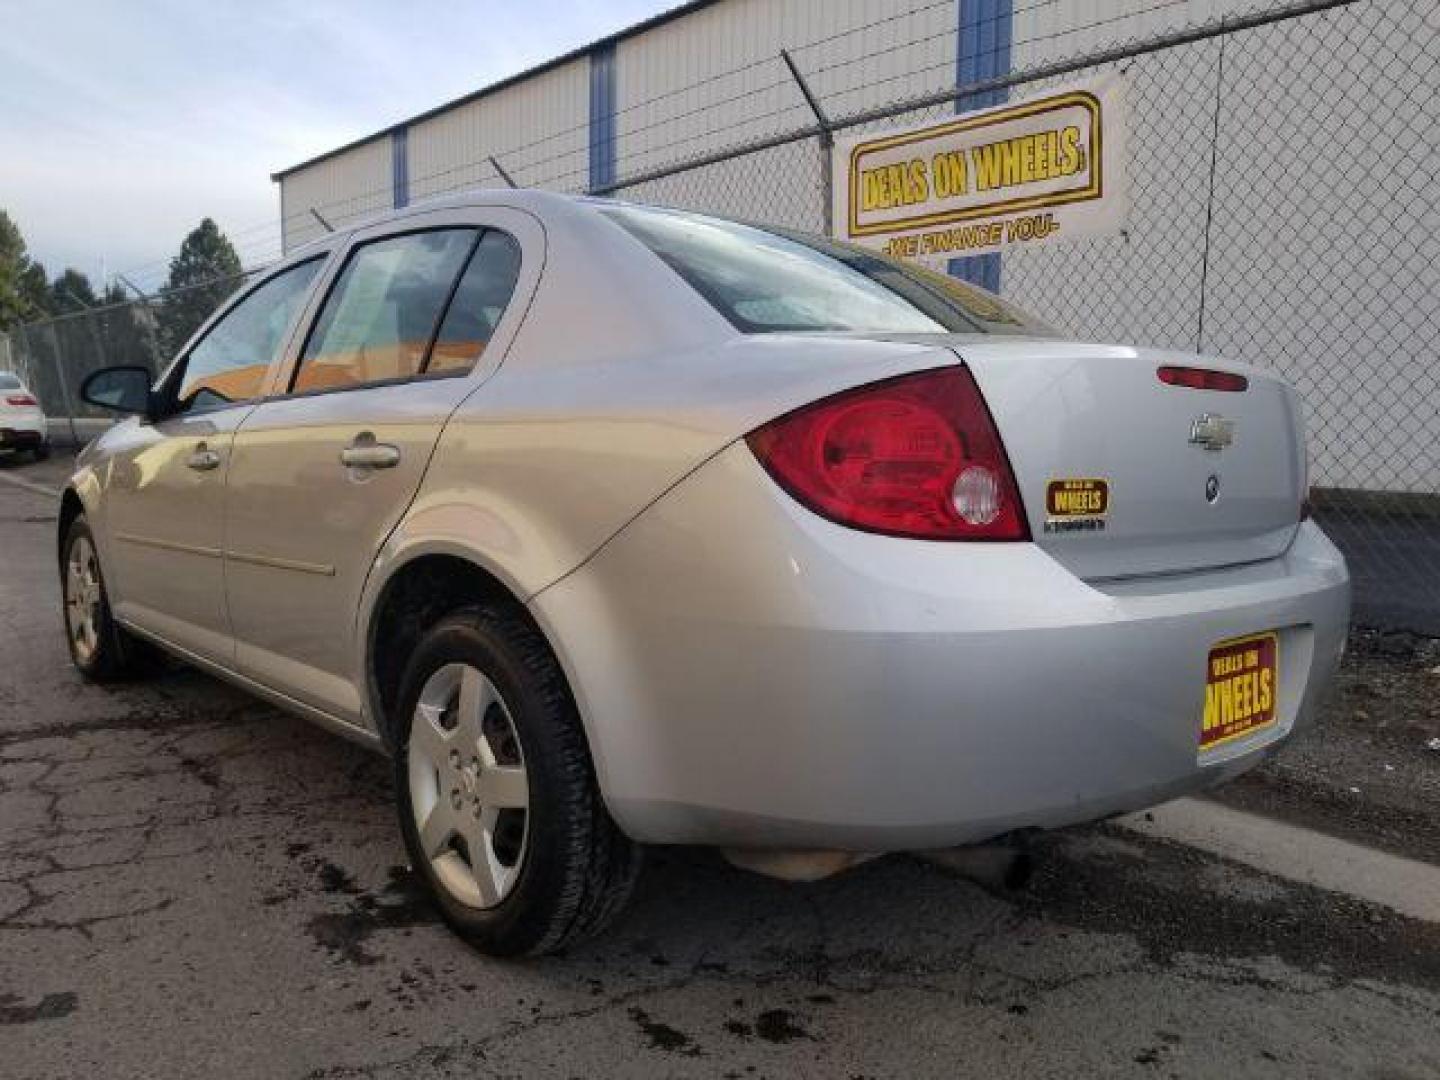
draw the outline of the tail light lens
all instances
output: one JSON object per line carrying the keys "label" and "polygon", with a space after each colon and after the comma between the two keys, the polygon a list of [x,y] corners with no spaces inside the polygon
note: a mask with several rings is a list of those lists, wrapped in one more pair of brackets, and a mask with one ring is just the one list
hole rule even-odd
{"label": "tail light lens", "polygon": [[806,507],[836,523],[882,534],[932,540],[1016,541],[1030,539],[1014,476],[993,421],[969,370],[956,366],[909,375],[847,391],[796,410],[756,430],[748,438],[749,446],[775,481]]}
{"label": "tail light lens", "polygon": [[32,396],[28,394],[14,394],[6,397],[7,404],[11,406],[22,407],[32,407],[38,405],[38,401]]}
{"label": "tail light lens", "polygon": [[1162,366],[1157,369],[1158,378],[1166,384],[1197,389],[1232,392],[1242,392],[1248,388],[1248,377],[1239,374],[1199,368],[1176,366]]}

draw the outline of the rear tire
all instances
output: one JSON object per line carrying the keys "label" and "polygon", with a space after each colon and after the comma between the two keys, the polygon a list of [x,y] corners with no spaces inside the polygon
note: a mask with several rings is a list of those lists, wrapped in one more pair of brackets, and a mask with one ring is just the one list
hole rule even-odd
{"label": "rear tire", "polygon": [[578,713],[560,667],[541,634],[521,612],[504,604],[486,604],[449,615],[423,636],[409,662],[400,693],[394,764],[402,834],[412,863],[428,885],[447,924],[480,951],[499,957],[551,953],[599,932],[617,916],[630,897],[641,865],[641,849],[621,833],[603,804]]}
{"label": "rear tire", "polygon": [[123,629],[113,618],[93,535],[83,515],[72,522],[66,535],[61,564],[61,578],[66,637],[74,667],[88,680],[101,683],[131,679],[148,674],[155,669],[158,655],[154,648]]}

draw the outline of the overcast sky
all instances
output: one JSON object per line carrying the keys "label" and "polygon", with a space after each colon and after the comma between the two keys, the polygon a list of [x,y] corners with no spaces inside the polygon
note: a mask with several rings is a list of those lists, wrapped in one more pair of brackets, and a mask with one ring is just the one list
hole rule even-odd
{"label": "overcast sky", "polygon": [[404,0],[249,0],[228,2],[66,0],[0,0],[0,201],[52,276],[69,264],[84,270],[99,287],[101,270],[125,273],[144,289],[159,283],[183,235],[208,214],[230,234],[247,263],[278,253],[278,188],[268,180],[272,172],[570,50],[665,9],[677,0],[461,0],[421,3]]}

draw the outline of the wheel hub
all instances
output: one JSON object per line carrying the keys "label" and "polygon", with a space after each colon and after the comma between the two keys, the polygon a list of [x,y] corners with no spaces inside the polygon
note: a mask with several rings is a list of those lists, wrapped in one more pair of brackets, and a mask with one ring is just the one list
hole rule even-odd
{"label": "wheel hub", "polygon": [[100,612],[103,594],[99,576],[98,563],[92,543],[83,535],[72,544],[66,566],[64,594],[66,624],[72,645],[78,658],[88,663],[99,645]]}
{"label": "wheel hub", "polygon": [[416,706],[407,747],[410,802],[417,836],[436,878],[455,899],[472,907],[492,908],[506,897],[518,879],[528,839],[528,776],[511,712],[492,682],[476,668],[460,662],[442,666],[427,679]]}

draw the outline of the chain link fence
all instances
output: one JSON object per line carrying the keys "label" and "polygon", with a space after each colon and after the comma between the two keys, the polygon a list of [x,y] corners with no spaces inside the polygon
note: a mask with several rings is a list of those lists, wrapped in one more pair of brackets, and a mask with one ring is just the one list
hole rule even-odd
{"label": "chain link fence", "polygon": [[[954,60],[938,48],[937,4],[917,2],[907,13],[861,29],[847,57],[821,65],[804,43],[789,50],[818,116],[778,53],[772,65],[745,65],[743,94],[765,104],[743,128],[709,128],[710,104],[694,95],[676,102],[670,118],[643,109],[621,122],[651,141],[632,172],[591,192],[817,231],[829,226],[829,136],[948,116],[976,96],[1027,95],[1076,78],[1123,69],[1130,83],[1130,214],[1124,234],[1004,253],[1000,291],[1076,337],[1198,350],[1277,369],[1298,387],[1307,405],[1314,512],[1350,556],[1360,619],[1384,627],[1440,633],[1440,213],[1432,186],[1440,165],[1440,6],[1430,0],[1322,0],[1229,11],[1223,18],[1144,33],[1145,19],[1174,2],[1026,36],[1027,13],[1055,0],[1016,0],[1009,73],[957,87]],[[90,415],[73,398],[83,375],[104,364],[143,363],[158,371],[178,342],[164,332],[167,295],[13,330],[11,360],[53,414]],[[436,195],[497,175],[561,190],[586,190],[574,168],[542,176],[560,134],[544,134],[527,155],[509,151],[423,179],[417,189]],[[867,63],[900,49],[909,50],[902,98],[879,104]],[[345,205],[315,207],[340,226],[366,211]]]}
{"label": "chain link fence", "polygon": [[158,376],[182,344],[227,297],[264,268],[257,268],[235,275],[206,280],[190,286],[168,290],[130,302],[97,306],[51,319],[18,325],[9,332],[8,350],[0,350],[6,369],[15,371],[37,397],[51,420],[52,440],[77,445],[113,419],[113,415],[80,401],[79,388],[88,375],[103,367],[121,365],[143,366]]}

